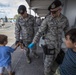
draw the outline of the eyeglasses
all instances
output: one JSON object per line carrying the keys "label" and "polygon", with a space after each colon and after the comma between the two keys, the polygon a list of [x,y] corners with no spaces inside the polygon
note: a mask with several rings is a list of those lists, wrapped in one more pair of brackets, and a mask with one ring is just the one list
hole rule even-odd
{"label": "eyeglasses", "polygon": [[56,14],[56,13],[59,9],[55,11],[51,11],[52,14]]}

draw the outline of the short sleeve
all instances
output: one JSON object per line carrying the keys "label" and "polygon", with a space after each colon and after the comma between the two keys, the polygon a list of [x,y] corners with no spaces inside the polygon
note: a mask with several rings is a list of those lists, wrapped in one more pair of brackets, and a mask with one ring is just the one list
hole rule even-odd
{"label": "short sleeve", "polygon": [[15,49],[11,47],[8,47],[8,52],[13,53]]}

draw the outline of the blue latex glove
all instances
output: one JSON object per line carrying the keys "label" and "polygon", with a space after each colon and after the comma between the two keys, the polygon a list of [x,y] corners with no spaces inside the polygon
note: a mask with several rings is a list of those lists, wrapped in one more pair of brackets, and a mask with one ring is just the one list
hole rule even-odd
{"label": "blue latex glove", "polygon": [[35,44],[33,43],[32,43],[28,45],[28,48],[33,48]]}

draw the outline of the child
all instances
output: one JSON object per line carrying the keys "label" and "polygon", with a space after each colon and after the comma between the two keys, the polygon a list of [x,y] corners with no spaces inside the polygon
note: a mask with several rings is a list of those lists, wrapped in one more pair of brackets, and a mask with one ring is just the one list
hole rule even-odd
{"label": "child", "polygon": [[0,75],[4,75],[3,74],[4,69],[7,69],[9,75],[13,75],[13,73],[11,69],[11,53],[13,53],[19,45],[17,44],[15,48],[11,48],[11,47],[5,45],[8,43],[8,37],[5,35],[0,34]]}
{"label": "child", "polygon": [[66,46],[68,49],[65,55],[63,62],[57,70],[55,74],[56,75],[76,75],[76,28],[69,30],[65,35],[65,42]]}

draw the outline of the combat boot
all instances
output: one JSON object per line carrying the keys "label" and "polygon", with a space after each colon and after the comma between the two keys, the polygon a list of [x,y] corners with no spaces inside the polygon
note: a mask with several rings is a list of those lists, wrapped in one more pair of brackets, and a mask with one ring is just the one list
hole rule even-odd
{"label": "combat boot", "polygon": [[28,56],[26,60],[29,65],[31,62],[31,58]]}

